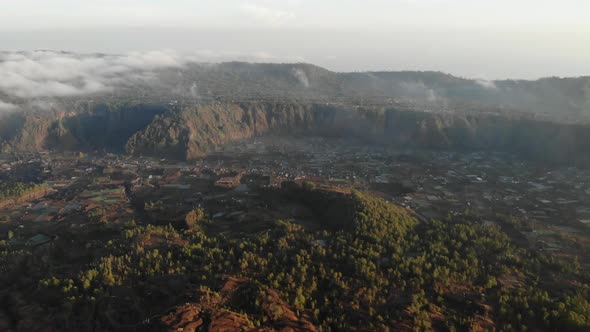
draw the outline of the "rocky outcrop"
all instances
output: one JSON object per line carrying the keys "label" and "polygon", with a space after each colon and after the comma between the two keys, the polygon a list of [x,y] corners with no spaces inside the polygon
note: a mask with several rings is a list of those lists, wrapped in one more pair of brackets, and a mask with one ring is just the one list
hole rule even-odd
{"label": "rocky outcrop", "polygon": [[188,159],[199,157],[229,142],[273,132],[291,133],[297,131],[304,131],[316,124],[313,114],[308,106],[297,104],[285,104],[254,103],[250,104],[219,104],[187,109],[180,112],[157,118],[144,130],[134,135],[127,144],[127,152],[137,155],[141,154],[174,157]]}
{"label": "rocky outcrop", "polygon": [[257,101],[240,103],[217,103],[201,106],[194,105],[176,106],[125,103],[116,105],[91,103],[72,105],[74,111],[37,114],[15,114],[0,125],[0,145],[4,151],[74,150],[100,150],[123,151],[136,155],[146,155],[188,160],[198,158],[229,143],[256,136],[269,134],[290,135],[310,135],[355,138],[371,144],[383,144],[403,148],[413,148],[497,151],[513,152],[528,158],[546,162],[587,163],[590,158],[590,131],[588,125],[559,123],[538,119],[531,115],[515,115],[476,111],[468,112],[431,112],[381,107],[363,107],[324,103],[276,102]]}

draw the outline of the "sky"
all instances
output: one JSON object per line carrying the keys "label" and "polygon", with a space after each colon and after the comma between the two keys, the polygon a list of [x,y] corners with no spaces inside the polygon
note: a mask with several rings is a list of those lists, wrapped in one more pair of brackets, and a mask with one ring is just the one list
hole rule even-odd
{"label": "sky", "polygon": [[396,70],[436,70],[466,77],[488,79],[518,78],[531,79],[548,76],[578,76],[590,74],[590,0],[485,0],[208,0],[98,0],[90,1],[68,0],[9,0],[3,2],[0,12],[0,50],[63,50],[77,52],[119,53],[170,50],[200,55],[204,61],[243,60],[269,62],[309,62],[337,71]]}

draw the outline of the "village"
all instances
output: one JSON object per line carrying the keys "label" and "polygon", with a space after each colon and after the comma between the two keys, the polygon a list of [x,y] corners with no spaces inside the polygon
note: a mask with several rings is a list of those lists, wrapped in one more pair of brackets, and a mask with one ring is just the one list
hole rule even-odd
{"label": "village", "polygon": [[311,137],[287,138],[271,136],[244,141],[190,162],[184,162],[146,157],[134,157],[116,154],[46,153],[21,156],[19,160],[0,158],[0,177],[6,181],[41,181],[47,185],[41,194],[22,200],[4,200],[0,202],[0,228],[18,233],[13,238],[25,244],[48,243],[64,226],[82,231],[89,221],[112,223],[144,222],[165,224],[182,221],[187,212],[202,207],[220,227],[231,228],[232,223],[239,222],[261,228],[276,219],[298,219],[302,222],[313,223],[309,215],[302,207],[281,205],[262,193],[261,188],[279,188],[284,181],[311,182],[320,190],[348,191],[352,189],[371,192],[412,211],[423,221],[461,214],[471,214],[482,224],[504,226],[508,222],[515,236],[542,250],[559,251],[574,243],[589,242],[590,207],[590,171],[573,167],[542,166],[502,153],[412,150],[387,148],[348,140]]}

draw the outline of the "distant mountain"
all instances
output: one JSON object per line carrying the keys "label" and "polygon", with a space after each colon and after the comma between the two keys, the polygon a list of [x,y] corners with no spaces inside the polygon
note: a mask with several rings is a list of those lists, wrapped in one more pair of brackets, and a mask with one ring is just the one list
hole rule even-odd
{"label": "distant mountain", "polygon": [[337,101],[351,103],[375,104],[402,103],[418,107],[426,107],[436,110],[476,110],[483,108],[523,111],[541,114],[554,118],[573,117],[590,117],[590,77],[568,78],[547,78],[534,81],[512,80],[489,81],[461,78],[438,72],[383,72],[337,73],[309,64],[270,64],[225,63],[211,66],[196,65],[188,67],[181,73],[187,87],[192,81],[199,89],[199,96],[203,98],[225,97],[226,99],[263,98],[283,99],[288,98],[309,101]]}
{"label": "distant mountain", "polygon": [[[533,81],[517,80],[502,80],[490,81],[462,78],[439,72],[418,72],[414,71],[341,73],[333,72],[317,66],[302,63],[290,64],[269,64],[234,62],[211,64],[189,62],[176,66],[150,67],[149,71],[134,69],[129,69],[94,82],[92,77],[83,79],[86,83],[75,81],[58,83],[71,84],[66,87],[58,86],[66,96],[46,98],[42,96],[31,98],[3,93],[0,83],[0,100],[6,103],[14,104],[23,109],[47,109],[47,103],[66,100],[72,102],[81,100],[110,101],[131,101],[149,103],[167,103],[175,100],[190,103],[206,104],[213,101],[280,100],[295,100],[299,102],[327,102],[360,105],[394,105],[422,109],[451,111],[456,110],[462,111],[527,112],[561,121],[587,121],[590,117],[590,77],[564,78],[546,78]],[[76,89],[74,95],[67,96],[67,89]],[[47,82],[35,82],[41,86]]]}
{"label": "distant mountain", "polygon": [[336,73],[310,64],[270,64],[224,63],[210,66],[196,65],[187,67],[182,73],[185,86],[195,82],[201,98],[225,97],[226,99],[265,98],[283,99],[288,98],[307,101],[336,101],[349,103],[382,104],[401,103],[418,107],[426,107],[436,110],[477,110],[483,108],[490,108],[531,112],[555,118],[572,117],[590,117],[590,77],[568,78],[547,78],[534,81],[514,80],[487,81],[461,78],[439,72],[382,72]]}

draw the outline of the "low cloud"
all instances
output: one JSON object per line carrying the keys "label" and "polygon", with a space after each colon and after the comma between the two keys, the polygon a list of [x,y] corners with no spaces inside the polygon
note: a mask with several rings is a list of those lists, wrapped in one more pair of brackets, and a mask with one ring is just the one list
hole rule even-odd
{"label": "low cloud", "polygon": [[490,89],[494,90],[498,88],[497,87],[494,81],[485,80],[481,79],[476,80],[476,82],[477,84],[486,89]]}
{"label": "low cloud", "polygon": [[293,68],[292,71],[293,74],[298,81],[306,88],[310,86],[310,83],[308,78],[305,72],[301,69],[297,68]]}
{"label": "low cloud", "polygon": [[131,53],[123,55],[102,55],[98,54],[84,55],[63,52],[43,51],[35,51],[33,52],[6,52],[0,53],[0,91],[7,95],[22,98],[59,97],[86,95],[90,95],[109,91],[120,83],[122,78],[131,77],[139,78],[148,77],[151,72],[160,68],[177,67],[183,66],[187,60],[172,52],[161,52]]}
{"label": "low cloud", "polygon": [[181,54],[171,51],[134,52],[116,55],[108,54],[78,54],[66,52],[46,51],[34,51],[30,52],[0,52],[0,95],[5,96],[2,109],[12,108],[13,103],[21,104],[28,101],[64,97],[89,96],[120,92],[125,89],[135,89],[143,87],[157,88],[159,92],[175,92],[195,98],[199,95],[195,81],[183,82],[181,78],[170,74],[176,72],[181,73],[189,64],[233,60],[239,60],[255,62],[279,62],[287,59],[262,52],[252,54],[222,53],[207,51],[198,51],[188,54]]}
{"label": "low cloud", "polygon": [[419,81],[420,82],[401,82],[400,85],[402,91],[402,95],[411,98],[426,100],[433,102],[441,98],[437,94],[435,90],[429,87],[423,82]]}
{"label": "low cloud", "polygon": [[190,95],[193,99],[197,99],[199,96],[198,91],[198,87],[196,83],[197,82],[193,82],[193,83],[189,91]]}
{"label": "low cloud", "polygon": [[4,112],[16,110],[18,107],[17,105],[0,100],[0,112]]}

